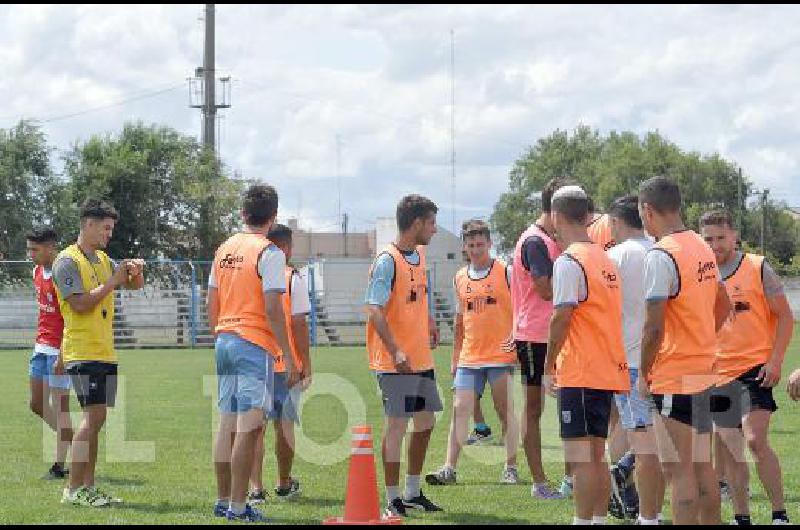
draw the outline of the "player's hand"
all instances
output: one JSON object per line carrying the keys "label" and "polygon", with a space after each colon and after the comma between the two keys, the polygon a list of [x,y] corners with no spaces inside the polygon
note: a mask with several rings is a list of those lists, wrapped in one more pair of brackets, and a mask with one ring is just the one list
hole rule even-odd
{"label": "player's hand", "polygon": [[757,381],[761,381],[761,388],[772,388],[778,385],[781,379],[782,374],[781,371],[781,366],[779,363],[769,362],[761,368],[757,377]]}
{"label": "player's hand", "polygon": [[54,375],[59,376],[63,376],[64,374],[64,367],[63,358],[62,360],[60,356],[59,357],[53,367]]}
{"label": "player's hand", "polygon": [[440,333],[438,327],[432,321],[430,328],[430,346],[432,350],[438,347],[440,339]]}
{"label": "player's hand", "polygon": [[111,279],[115,288],[123,285],[129,281],[129,270],[131,266],[131,260],[127,259],[120,261]]}
{"label": "player's hand", "polygon": [[301,379],[301,374],[297,371],[295,367],[290,368],[292,369],[287,369],[287,384],[290,389],[295,387],[296,385],[300,383]]}
{"label": "player's hand", "polygon": [[406,355],[402,351],[398,350],[395,355],[394,360],[395,368],[399,374],[406,374],[411,373],[411,369]]}
{"label": "player's hand", "polygon": [[790,377],[788,386],[787,390],[791,398],[795,401],[800,401],[800,369],[792,373]]}
{"label": "player's hand", "polygon": [[456,364],[458,363],[451,363],[451,369],[450,367],[451,377],[453,377],[454,378],[457,372],[458,365]]}
{"label": "player's hand", "polygon": [[542,379],[542,388],[545,394],[555,398],[557,397],[557,392],[558,388],[555,382],[555,378],[553,375],[549,375],[545,374]]}
{"label": "player's hand", "polygon": [[141,259],[131,259],[128,266],[129,276],[132,278],[136,278],[142,274],[145,266],[145,261]]}
{"label": "player's hand", "polygon": [[313,382],[312,371],[310,368],[304,368],[301,374],[301,389],[304,391],[308,390],[312,383]]}
{"label": "player's hand", "polygon": [[637,391],[639,395],[640,399],[645,399],[649,398],[651,394],[650,392],[649,385],[646,378],[640,374],[637,383]]}

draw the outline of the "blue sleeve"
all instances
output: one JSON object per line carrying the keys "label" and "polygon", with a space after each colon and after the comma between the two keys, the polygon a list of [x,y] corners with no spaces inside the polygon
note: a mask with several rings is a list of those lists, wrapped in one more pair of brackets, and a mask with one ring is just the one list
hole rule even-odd
{"label": "blue sleeve", "polygon": [[395,275],[395,265],[394,260],[391,255],[384,253],[377,258],[373,266],[372,272],[370,276],[365,299],[366,305],[373,305],[385,307],[390,298]]}
{"label": "blue sleeve", "polygon": [[525,269],[530,272],[531,276],[535,278],[552,278],[553,274],[553,262],[549,254],[547,246],[541,237],[537,236],[532,236],[523,243],[522,252],[522,264]]}

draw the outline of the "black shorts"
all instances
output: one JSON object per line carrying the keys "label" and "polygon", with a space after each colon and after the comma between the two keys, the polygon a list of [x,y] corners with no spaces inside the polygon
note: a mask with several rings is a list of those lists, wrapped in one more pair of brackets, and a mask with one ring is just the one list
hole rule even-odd
{"label": "black shorts", "polygon": [[658,413],[663,417],[669,418],[694,428],[698,434],[710,434],[713,430],[711,407],[711,398],[713,387],[697,394],[686,395],[682,394],[672,394],[668,395],[654,394],[653,397]]}
{"label": "black shorts", "polygon": [[561,438],[565,440],[591,437],[608,438],[610,417],[614,401],[614,391],[579,388],[559,388],[558,393],[558,404]]}
{"label": "black shorts", "polygon": [[430,370],[425,372],[408,374],[378,374],[378,384],[382,393],[385,415],[391,418],[410,418],[421,412],[441,412],[443,407],[436,383],[434,370]]}
{"label": "black shorts", "polygon": [[521,370],[521,381],[524,386],[536,386],[541,387],[544,374],[545,363],[547,352],[547,344],[543,343],[536,343],[524,341],[516,341],[516,347],[517,355]]}
{"label": "black shorts", "polygon": [[761,383],[756,378],[764,365],[758,365],[736,379],[723,386],[714,389],[712,396],[712,403],[713,422],[717,427],[736,429],[742,427],[742,420],[746,415],[755,410],[764,410],[772,413],[776,412],[778,408],[773,396],[773,388],[761,388]]}
{"label": "black shorts", "polygon": [[104,405],[108,407],[114,407],[116,401],[118,368],[117,364],[98,362],[78,362],[67,367],[65,371],[71,378],[72,385],[75,390],[81,408],[98,405]]}

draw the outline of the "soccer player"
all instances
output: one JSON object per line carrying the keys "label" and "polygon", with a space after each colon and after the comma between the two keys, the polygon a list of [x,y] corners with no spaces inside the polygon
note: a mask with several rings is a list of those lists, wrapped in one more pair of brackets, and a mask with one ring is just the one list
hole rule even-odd
{"label": "soccer player", "polygon": [[563,494],[550,488],[542,463],[541,430],[540,426],[545,397],[542,391],[542,378],[544,374],[544,362],[547,351],[548,328],[553,309],[552,277],[553,263],[562,251],[556,241],[551,214],[552,197],[556,190],[569,182],[564,178],[553,178],[541,192],[542,214],[520,237],[515,247],[511,280],[514,326],[513,336],[520,366],[522,383],[525,390],[525,402],[521,425],[523,443],[533,483],[531,493],[533,497],[546,500],[561,499],[571,492],[569,473],[564,474]]}
{"label": "soccer player", "polygon": [[30,410],[42,419],[56,434],[57,440],[55,461],[44,477],[46,479],[64,479],[69,474],[64,466],[73,434],[69,410],[69,395],[70,385],[69,378],[63,374],[63,366],[56,372],[63,334],[64,322],[59,308],[56,290],[52,277],[53,263],[57,254],[57,235],[53,229],[46,227],[36,227],[27,236],[27,250],[29,258],[34,264],[33,280],[39,309],[37,336],[33,354],[30,360]]}
{"label": "soccer player", "polygon": [[88,199],[82,206],[80,216],[80,231],[77,242],[59,253],[53,265],[53,279],[56,286],[60,310],[64,320],[64,334],[58,364],[56,371],[64,369],[69,376],[83,413],[81,423],[74,437],[72,447],[72,466],[68,487],[63,490],[62,503],[92,507],[103,507],[121,501],[95,487],[95,472],[98,454],[99,434],[105,423],[108,408],[114,407],[116,400],[118,369],[118,357],[114,347],[114,292],[117,288],[140,289],[144,286],[143,260],[124,260],[115,265],[103,250],[107,247],[119,216],[112,205],[96,199]]}
{"label": "soccer player", "polygon": [[517,459],[519,429],[513,409],[512,388],[513,367],[516,363],[516,354],[506,343],[511,334],[513,321],[510,285],[510,269],[504,262],[491,258],[490,251],[492,244],[489,227],[483,220],[473,220],[465,224],[461,234],[465,249],[469,256],[470,264],[457,272],[454,282],[457,305],[454,346],[456,363],[454,412],[449,434],[446,464],[436,472],[426,476],[426,482],[430,485],[456,484],[456,466],[467,435],[469,419],[475,403],[489,383],[495,408],[502,425],[506,449],[506,463],[501,476],[501,483],[518,484]]}
{"label": "soccer player", "polygon": [[714,253],[697,233],[686,229],[681,217],[681,194],[677,184],[665,177],[654,177],[640,184],[639,209],[645,229],[659,241],[646,256],[645,277],[647,306],[639,378],[639,391],[642,396],[652,395],[659,413],[654,419],[660,459],[666,482],[671,487],[674,524],[720,524],[720,493],[711,458],[711,391],[718,378],[714,369],[716,353],[716,333],[728,316],[730,305],[716,263]]}
{"label": "soccer player", "polygon": [[600,246],[592,243],[587,232],[585,221],[588,212],[589,198],[579,186],[565,186],[558,190],[552,197],[553,224],[566,249],[555,262],[553,276],[553,301],[555,309],[551,321],[543,385],[551,394],[557,386],[559,416],[566,460],[574,477],[575,525],[605,524],[611,487],[605,451],[605,447],[615,392],[629,392],[630,384],[623,340],[622,317],[622,293],[617,268]]}
{"label": "soccer player", "polygon": [[738,232],[734,229],[731,215],[724,211],[713,211],[704,215],[700,221],[702,236],[714,251],[719,269],[734,307],[734,314],[719,332],[719,348],[715,367],[722,378],[713,396],[714,421],[724,447],[716,447],[726,461],[724,466],[734,507],[736,524],[751,524],[748,493],[749,469],[743,453],[745,440],[754,457],[759,477],[772,505],[772,521],[777,524],[788,524],[780,462],[769,442],[770,420],[777,409],[772,390],[780,381],[784,358],[793,333],[794,318],[779,278],[764,257],[737,251]]}
{"label": "soccer player", "polygon": [[[275,434],[275,449],[278,471],[278,481],[274,491],[278,499],[294,498],[301,493],[300,482],[291,476],[295,445],[294,428],[300,421],[299,415],[300,397],[301,391],[308,388],[311,383],[312,371],[309,353],[309,333],[306,316],[312,311],[307,284],[297,270],[287,265],[285,271],[287,289],[282,298],[286,320],[286,327],[292,349],[291,353],[296,370],[300,373],[301,383],[290,389],[287,383],[286,368],[283,359],[284,351],[274,360],[273,405],[266,418],[274,422]],[[262,477],[262,469],[264,453],[263,428],[256,441],[254,464],[251,479],[252,490],[248,497],[251,504],[260,504],[266,500]],[[292,256],[292,230],[287,225],[275,224],[269,232],[268,237],[284,254],[288,263]]]}
{"label": "soccer player", "polygon": [[594,211],[594,203],[592,203],[588,226],[588,233],[591,241],[599,245],[607,251],[614,247],[617,243],[613,236],[610,214],[604,214]]}
{"label": "soccer player", "polygon": [[[381,251],[371,267],[365,303],[367,312],[367,345],[370,369],[376,373],[384,404],[385,425],[382,443],[382,452],[388,516],[407,516],[407,509],[421,509],[428,513],[442,510],[425,496],[420,487],[420,478],[435,420],[435,413],[443,410],[436,383],[431,348],[438,345],[438,331],[429,311],[426,266],[424,247],[429,244],[436,231],[437,206],[430,199],[417,195],[403,197],[396,208],[398,235],[394,242]],[[408,467],[404,496],[399,489],[402,442],[413,419],[413,430],[408,446]]]}
{"label": "soccer player", "polygon": [[[236,521],[265,522],[264,515],[247,503],[248,482],[253,469],[254,449],[264,423],[264,414],[272,407],[273,359],[281,352],[291,352],[287,331],[282,297],[286,289],[286,258],[277,246],[266,237],[277,216],[278,196],[273,187],[266,185],[253,185],[244,194],[242,212],[245,230],[231,237],[218,248],[209,281],[208,306],[210,327],[216,334],[216,367],[218,376],[220,421],[214,455],[218,492],[214,515]],[[289,390],[299,382],[299,376],[291,355],[285,355],[286,381]]]}
{"label": "soccer player", "polygon": [[[631,393],[620,393],[615,396],[620,422],[626,434],[636,462],[636,482],[639,499],[639,525],[658,525],[658,515],[663,504],[665,488],[658,455],[653,423],[653,408],[651,402],[639,394],[637,389],[641,359],[641,344],[646,308],[645,300],[646,290],[644,273],[646,254],[654,245],[645,235],[638,209],[638,197],[628,196],[616,200],[609,209],[611,236],[618,243],[608,251],[608,255],[618,268],[622,284],[623,304],[623,325],[626,355],[630,373]],[[623,497],[625,485],[631,469],[620,464],[613,471],[612,491],[621,505],[627,504]]]}

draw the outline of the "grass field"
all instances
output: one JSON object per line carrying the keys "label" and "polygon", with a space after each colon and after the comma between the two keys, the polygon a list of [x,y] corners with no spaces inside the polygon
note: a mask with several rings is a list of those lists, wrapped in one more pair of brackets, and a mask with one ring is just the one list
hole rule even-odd
{"label": "grass field", "polygon": [[[128,351],[121,353],[121,372],[124,376],[124,401],[110,420],[106,436],[101,443],[97,485],[126,500],[121,507],[99,510],[61,506],[61,484],[39,480],[50,464],[50,452],[42,445],[53,437],[42,433],[41,422],[28,411],[27,352],[3,352],[0,386],[3,390],[3,406],[0,410],[0,494],[0,523],[111,524],[115,523],[200,524],[217,522],[209,514],[215,495],[211,455],[212,427],[215,421],[213,399],[209,390],[214,388],[213,354],[210,350],[174,351]],[[288,524],[317,524],[327,516],[342,514],[348,465],[349,425],[367,421],[379,436],[382,419],[380,401],[362,349],[328,348],[314,351],[315,385],[304,407],[303,444],[299,446],[295,475],[302,481],[303,497],[287,503],[272,500],[263,508],[274,522]],[[504,487],[498,484],[503,458],[501,447],[468,448],[459,468],[459,486],[426,490],[430,497],[447,510],[432,516],[413,515],[407,523],[478,524],[570,524],[573,508],[569,501],[539,502],[529,497],[530,477],[520,451],[520,470],[526,485]],[[781,408],[773,425],[772,440],[784,465],[788,506],[793,521],[800,520],[800,452],[797,447],[800,430],[800,404],[789,404],[782,382],[777,395]],[[425,470],[431,470],[443,462],[449,421],[449,350],[442,347],[437,353],[442,395],[447,397],[446,408],[435,431]],[[555,414],[550,401],[544,424],[547,471],[553,481],[559,480],[563,467]],[[770,509],[762,489],[754,477],[753,520],[763,524],[769,521]],[[791,369],[800,365],[800,343],[793,344],[783,379]],[[273,482],[274,460],[265,464],[265,482]],[[492,413],[492,427],[499,426]],[[732,516],[725,506],[725,518]]]}

